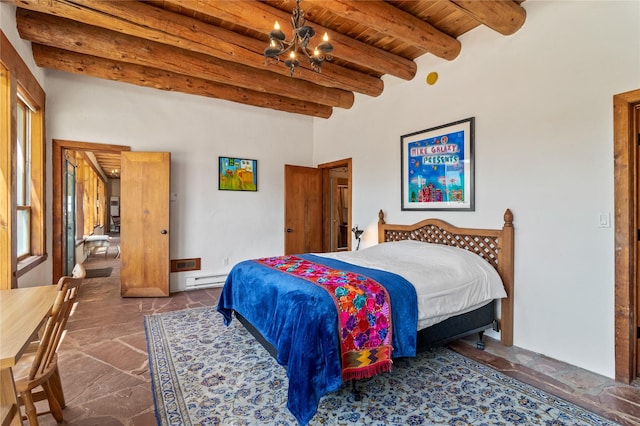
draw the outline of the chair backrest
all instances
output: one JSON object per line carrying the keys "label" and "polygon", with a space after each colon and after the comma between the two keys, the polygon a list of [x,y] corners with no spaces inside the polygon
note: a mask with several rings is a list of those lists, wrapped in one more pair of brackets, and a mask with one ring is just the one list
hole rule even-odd
{"label": "chair backrest", "polygon": [[32,380],[49,369],[52,362],[54,362],[56,353],[65,329],[68,318],[77,300],[82,278],[77,276],[77,278],[65,276],[60,278],[57,285],[59,291],[57,295],[40,341],[28,378]]}
{"label": "chair backrest", "polygon": [[58,290],[62,290],[63,285],[66,283],[68,278],[77,278],[81,279],[85,278],[86,274],[86,270],[83,264],[75,264],[74,268],[73,268],[71,277],[65,276],[61,277],[58,282],[57,285]]}

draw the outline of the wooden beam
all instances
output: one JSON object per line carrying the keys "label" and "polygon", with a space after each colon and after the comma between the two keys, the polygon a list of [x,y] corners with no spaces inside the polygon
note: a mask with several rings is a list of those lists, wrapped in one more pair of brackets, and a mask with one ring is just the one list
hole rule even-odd
{"label": "wooden beam", "polygon": [[[276,20],[283,24],[289,22],[291,18],[291,14],[272,7],[264,3],[256,1],[239,1],[217,0],[198,1],[188,0],[164,0],[164,3],[173,4],[189,10],[227,21],[236,23],[241,26],[252,29],[266,36],[273,28],[273,24]],[[328,33],[334,48],[333,56],[358,65],[379,74],[388,74],[406,80],[411,80],[415,76],[417,69],[415,62],[343,35],[310,20],[307,22],[313,26],[317,34]],[[318,5],[324,8],[326,2],[323,2]],[[370,2],[365,2],[367,9]]]}
{"label": "wooden beam", "polygon": [[16,13],[17,26],[21,37],[32,42],[85,54],[169,71],[179,74],[184,74],[218,83],[227,84],[261,92],[277,94],[284,97],[336,107],[349,108],[353,105],[354,97],[353,93],[342,90],[323,87],[312,83],[241,65],[182,49],[98,28],[73,21],[19,8]]}
{"label": "wooden beam", "polygon": [[[205,54],[224,60],[228,60],[255,68],[273,72],[289,77],[289,70],[280,64],[275,66],[266,62],[263,53],[266,43],[203,22],[198,20],[140,2],[80,0],[60,0],[53,2],[46,0],[12,0],[15,5],[28,10],[49,14],[114,31]],[[360,93],[371,96],[378,96],[383,92],[384,84],[380,78],[325,62],[321,74],[311,70],[310,65],[303,62],[297,70],[294,77],[327,87],[332,87]]]}
{"label": "wooden beam", "polygon": [[482,1],[472,0],[450,0],[455,4],[481,23],[503,35],[512,35],[521,28],[526,19],[526,10],[512,0],[486,0]]}
{"label": "wooden beam", "polygon": [[383,1],[369,1],[335,0],[329,2],[325,0],[305,0],[344,18],[366,25],[382,33],[387,34],[416,46],[443,59],[452,60],[458,56],[461,50],[461,43],[454,38],[442,32],[430,24]]}
{"label": "wooden beam", "polygon": [[169,91],[173,91],[221,99],[259,107],[324,118],[330,118],[333,109],[327,106],[288,98],[272,94],[262,93],[234,86],[217,83],[202,79],[172,72],[68,51],[38,44],[33,44],[32,48],[35,61],[38,66],[49,68],[72,73],[85,75]]}

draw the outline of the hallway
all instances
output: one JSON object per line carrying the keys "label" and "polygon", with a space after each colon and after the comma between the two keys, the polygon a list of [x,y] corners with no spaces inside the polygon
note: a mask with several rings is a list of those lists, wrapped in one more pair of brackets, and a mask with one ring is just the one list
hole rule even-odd
{"label": "hallway", "polygon": [[[167,298],[121,298],[119,292],[120,258],[115,258],[117,251],[117,239],[113,240],[106,256],[99,254],[91,255],[85,263],[86,270],[113,267],[110,277],[86,278],[83,283],[77,308],[69,320],[66,336],[59,351],[59,363],[67,405],[63,412],[65,424],[86,426],[93,425],[105,425],[148,426],[156,424],[148,365],[146,343],[143,319],[144,315],[215,304],[221,289],[207,289],[176,293]],[[453,349],[503,372],[623,424],[640,426],[640,383],[630,386],[617,383],[609,379],[516,347],[506,348],[493,339],[486,339],[486,351],[475,350],[475,337],[467,342],[456,342],[451,345]],[[39,417],[40,425],[52,426],[57,424],[51,415]]]}

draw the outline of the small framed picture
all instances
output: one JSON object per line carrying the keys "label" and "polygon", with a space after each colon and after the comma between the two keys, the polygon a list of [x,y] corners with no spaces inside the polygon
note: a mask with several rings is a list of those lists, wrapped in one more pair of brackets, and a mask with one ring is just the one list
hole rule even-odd
{"label": "small framed picture", "polygon": [[402,210],[474,210],[474,117],[401,136],[401,178]]}
{"label": "small framed picture", "polygon": [[244,191],[257,191],[257,160],[221,156],[219,159],[219,190]]}

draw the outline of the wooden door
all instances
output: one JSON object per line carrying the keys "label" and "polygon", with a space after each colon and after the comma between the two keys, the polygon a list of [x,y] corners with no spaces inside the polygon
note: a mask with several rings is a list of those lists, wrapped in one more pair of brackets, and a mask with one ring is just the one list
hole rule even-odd
{"label": "wooden door", "polygon": [[169,295],[169,274],[170,270],[169,249],[170,158],[170,152],[123,152],[121,156],[120,242],[121,254],[121,297],[160,297]]}
{"label": "wooden door", "polygon": [[285,255],[315,252],[322,252],[323,246],[323,171],[317,168],[289,165],[285,165],[285,177],[284,181],[285,191],[284,197],[285,201],[285,208],[284,251]]}

